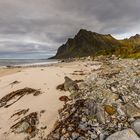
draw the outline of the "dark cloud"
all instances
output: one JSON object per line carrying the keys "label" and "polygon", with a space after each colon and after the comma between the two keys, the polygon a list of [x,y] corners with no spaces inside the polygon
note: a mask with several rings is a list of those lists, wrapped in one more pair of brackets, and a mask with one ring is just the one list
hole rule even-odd
{"label": "dark cloud", "polygon": [[140,0],[0,0],[0,52],[11,51],[21,51],[25,52],[32,51],[45,51],[49,49],[56,50],[61,44],[65,42],[67,38],[72,37],[77,33],[79,29],[84,28],[93,31],[101,33],[108,33],[112,34],[117,37],[124,37],[132,35],[136,33],[140,33],[140,20],[139,16],[140,10]]}

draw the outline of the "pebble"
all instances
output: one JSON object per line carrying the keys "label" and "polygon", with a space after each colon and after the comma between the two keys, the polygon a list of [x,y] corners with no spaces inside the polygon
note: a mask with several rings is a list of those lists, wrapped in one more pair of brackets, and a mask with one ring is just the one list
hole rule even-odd
{"label": "pebble", "polygon": [[79,137],[79,133],[73,132],[72,135],[72,139],[74,140],[78,138]]}

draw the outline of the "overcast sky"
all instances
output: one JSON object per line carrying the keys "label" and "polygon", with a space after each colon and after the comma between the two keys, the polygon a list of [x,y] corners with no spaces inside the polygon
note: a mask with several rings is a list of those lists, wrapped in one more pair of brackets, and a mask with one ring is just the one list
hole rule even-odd
{"label": "overcast sky", "polygon": [[48,50],[56,50],[61,44],[66,42],[67,38],[72,37],[82,28],[96,32],[107,34],[109,33],[113,35],[118,38],[125,38],[140,32],[140,0],[0,0],[0,53],[13,52],[35,52],[37,51],[42,52]]}

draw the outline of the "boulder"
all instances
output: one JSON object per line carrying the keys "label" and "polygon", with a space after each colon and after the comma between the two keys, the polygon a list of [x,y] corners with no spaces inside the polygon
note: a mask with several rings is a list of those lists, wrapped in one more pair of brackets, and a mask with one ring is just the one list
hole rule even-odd
{"label": "boulder", "polygon": [[66,91],[70,91],[71,92],[79,89],[77,83],[68,77],[66,75],[64,84],[64,88]]}
{"label": "boulder", "polygon": [[140,119],[138,119],[134,121],[131,126],[136,133],[140,136]]}
{"label": "boulder", "polygon": [[124,129],[126,130],[119,131],[113,134],[106,138],[108,139],[105,140],[140,140],[140,139],[135,132],[131,129]]}

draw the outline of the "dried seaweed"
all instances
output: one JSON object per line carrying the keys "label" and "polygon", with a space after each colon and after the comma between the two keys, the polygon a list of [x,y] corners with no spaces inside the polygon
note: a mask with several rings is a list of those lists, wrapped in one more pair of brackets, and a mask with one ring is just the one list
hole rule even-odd
{"label": "dried seaweed", "polygon": [[[39,95],[40,93],[41,95],[41,91],[35,89],[29,88],[22,88],[24,89],[20,89],[16,91],[14,91],[12,92],[0,99],[0,107],[6,107],[6,108],[10,106],[15,103],[24,96],[26,95],[33,94],[35,96]],[[12,101],[10,100],[14,100],[12,102],[8,104],[8,102]]]}

